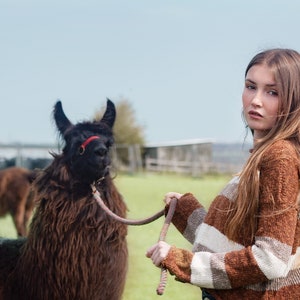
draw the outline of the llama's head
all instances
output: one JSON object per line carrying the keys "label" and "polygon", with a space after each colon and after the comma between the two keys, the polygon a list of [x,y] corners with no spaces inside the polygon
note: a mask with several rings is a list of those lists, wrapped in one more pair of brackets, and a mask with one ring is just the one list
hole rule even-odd
{"label": "llama's head", "polygon": [[61,102],[59,100],[55,105],[53,113],[55,122],[59,132],[65,143],[63,150],[63,155],[65,163],[69,171],[74,178],[86,183],[91,183],[98,180],[104,176],[108,175],[111,162],[109,153],[109,149],[112,145],[114,141],[113,137],[112,128],[115,122],[116,112],[113,102],[107,99],[107,105],[105,113],[100,121],[86,122],[77,123],[75,125],[71,123],[64,113]]}

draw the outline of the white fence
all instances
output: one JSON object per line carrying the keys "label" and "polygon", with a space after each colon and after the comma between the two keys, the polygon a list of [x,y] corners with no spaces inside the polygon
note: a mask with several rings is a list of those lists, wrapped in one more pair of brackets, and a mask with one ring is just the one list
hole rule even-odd
{"label": "white fence", "polygon": [[191,175],[194,177],[200,176],[203,174],[210,172],[211,166],[212,168],[212,163],[203,161],[203,163],[196,162],[182,161],[172,160],[168,160],[149,158],[146,157],[145,162],[145,169],[148,171],[164,173],[165,172],[185,174]]}

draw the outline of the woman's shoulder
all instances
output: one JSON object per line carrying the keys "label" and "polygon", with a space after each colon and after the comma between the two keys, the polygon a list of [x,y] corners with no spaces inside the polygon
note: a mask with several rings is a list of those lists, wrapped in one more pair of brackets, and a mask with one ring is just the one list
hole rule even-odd
{"label": "woman's shoulder", "polygon": [[280,140],[276,141],[267,148],[263,156],[266,159],[272,158],[277,159],[287,158],[299,160],[299,156],[298,151],[295,146],[291,141],[285,140]]}

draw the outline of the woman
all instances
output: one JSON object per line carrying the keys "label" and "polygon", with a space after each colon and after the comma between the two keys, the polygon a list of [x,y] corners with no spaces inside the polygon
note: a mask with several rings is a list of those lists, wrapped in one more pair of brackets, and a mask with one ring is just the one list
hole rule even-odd
{"label": "woman", "polygon": [[207,213],[191,193],[182,194],[171,192],[165,196],[166,210],[172,197],[178,199],[176,211],[172,221],[177,228],[193,245],[192,252],[171,246],[164,242],[160,242],[149,248],[146,254],[156,266],[164,266],[180,281],[190,283],[202,287],[203,299],[300,299],[300,219],[298,198],[299,186],[300,156],[300,54],[294,50],[284,49],[272,49],[257,54],[250,62],[245,73],[245,85],[242,97],[244,118],[253,135],[253,148],[250,156],[241,173],[232,179],[212,203]]}

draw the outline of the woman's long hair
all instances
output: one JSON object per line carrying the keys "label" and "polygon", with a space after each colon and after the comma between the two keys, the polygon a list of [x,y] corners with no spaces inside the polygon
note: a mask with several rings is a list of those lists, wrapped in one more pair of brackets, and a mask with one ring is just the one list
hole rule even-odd
{"label": "woman's long hair", "polygon": [[[266,65],[273,73],[278,89],[279,104],[278,111],[278,116],[275,124],[266,134],[263,138],[255,141],[255,145],[253,151],[241,173],[238,187],[237,196],[229,212],[229,220],[225,227],[225,233],[230,239],[235,240],[241,235],[245,234],[246,231],[251,233],[250,239],[253,240],[257,226],[257,222],[259,201],[259,163],[267,148],[276,141],[281,140],[289,140],[294,144],[299,154],[300,136],[300,54],[294,50],[286,49],[270,49],[262,52],[258,54],[251,60],[246,69],[245,76],[251,67],[255,65]],[[249,228],[245,229],[245,224],[249,224]]]}

